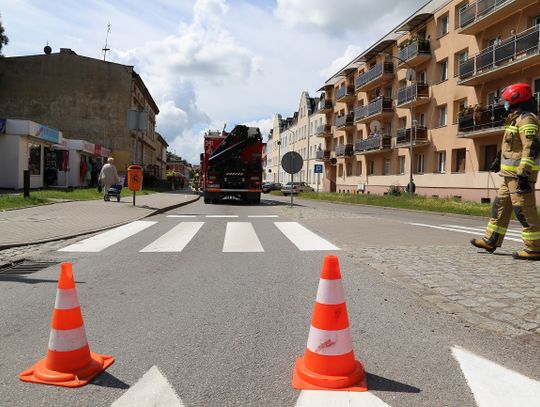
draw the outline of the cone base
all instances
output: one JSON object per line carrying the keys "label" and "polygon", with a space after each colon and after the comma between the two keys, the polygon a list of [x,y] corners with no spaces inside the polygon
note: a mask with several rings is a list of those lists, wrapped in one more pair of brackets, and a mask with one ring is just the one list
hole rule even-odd
{"label": "cone base", "polygon": [[46,358],[39,361],[32,367],[22,372],[19,376],[20,380],[27,382],[68,387],[80,387],[86,385],[100,373],[106,369],[114,363],[114,358],[111,356],[98,354],[90,352],[92,361],[86,366],[81,369],[71,373],[58,372],[51,370],[46,367]]}
{"label": "cone base", "polygon": [[293,372],[292,387],[299,390],[323,390],[344,391],[363,392],[368,391],[366,376],[361,362],[356,361],[356,366],[353,372],[346,376],[328,376],[318,374],[306,368],[304,362],[303,357],[299,357],[296,361]]}

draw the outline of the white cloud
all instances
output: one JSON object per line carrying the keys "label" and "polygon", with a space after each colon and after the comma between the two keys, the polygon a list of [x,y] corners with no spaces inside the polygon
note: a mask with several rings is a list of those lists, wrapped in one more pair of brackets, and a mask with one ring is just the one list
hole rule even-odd
{"label": "white cloud", "polygon": [[273,127],[273,118],[269,118],[267,119],[263,119],[252,121],[250,121],[242,123],[243,124],[250,127],[258,127],[260,130],[264,140],[266,140],[268,135],[270,131]]}
{"label": "white cloud", "polygon": [[357,56],[360,54],[363,49],[357,46],[353,45],[349,45],[344,52],[344,54],[333,61],[332,61],[330,65],[320,71],[322,77],[327,78],[332,76],[350,62]]}

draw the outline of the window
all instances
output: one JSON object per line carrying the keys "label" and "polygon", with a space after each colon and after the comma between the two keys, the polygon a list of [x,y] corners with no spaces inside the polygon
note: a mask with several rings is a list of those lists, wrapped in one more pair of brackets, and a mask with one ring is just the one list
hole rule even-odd
{"label": "window", "polygon": [[445,60],[440,62],[439,64],[440,82],[444,82],[444,81],[448,80],[448,61],[446,58]]}
{"label": "window", "polygon": [[424,154],[417,154],[416,159],[416,172],[419,174],[423,174],[424,172],[424,166],[425,158]]}
{"label": "window", "polygon": [[418,120],[417,125],[421,127],[425,127],[425,113],[420,113],[418,116]]}
{"label": "window", "polygon": [[443,174],[441,173],[445,173],[446,155],[446,151],[441,151],[437,153],[437,172]]}
{"label": "window", "polygon": [[384,159],[383,175],[390,175],[391,173],[391,166],[390,159]]}
{"label": "window", "polygon": [[338,167],[338,175],[339,177],[343,177],[343,164],[339,164]]}
{"label": "window", "polygon": [[423,71],[417,74],[417,83],[422,84],[427,84],[427,72],[425,71]]}
{"label": "window", "polygon": [[463,149],[458,149],[454,150],[454,165],[453,172],[456,172],[461,173],[465,172],[465,167],[466,151],[463,147]]}
{"label": "window", "polygon": [[37,144],[29,143],[29,149],[28,168],[31,175],[41,175],[41,145]]}
{"label": "window", "polygon": [[356,164],[356,176],[361,176],[362,174],[362,163],[361,161],[357,161]]}
{"label": "window", "polygon": [[455,72],[460,72],[460,66],[469,58],[468,54],[468,50],[466,50],[456,54],[455,59]]}
{"label": "window", "polygon": [[533,85],[533,92],[536,93],[540,93],[540,78],[538,78],[534,80]]}
{"label": "window", "polygon": [[533,18],[533,26],[540,25],[540,16],[537,16]]}
{"label": "window", "polygon": [[353,174],[352,167],[352,163],[347,163],[346,168],[346,173],[347,177],[353,176],[351,175]]}
{"label": "window", "polygon": [[405,117],[403,117],[399,119],[400,121],[400,128],[406,128],[407,122],[407,118]]}
{"label": "window", "polygon": [[497,145],[487,145],[485,146],[484,147],[484,155],[483,170],[488,172],[491,165],[495,160],[497,156]]}
{"label": "window", "polygon": [[438,124],[439,127],[443,127],[447,125],[447,118],[448,114],[447,109],[447,105],[443,105],[438,107],[438,115],[439,119]]}
{"label": "window", "polygon": [[374,175],[375,171],[375,163],[372,159],[371,161],[368,161],[368,174],[370,175]]}
{"label": "window", "polygon": [[446,14],[438,19],[439,35],[441,37],[449,33],[449,14]]}
{"label": "window", "polygon": [[399,163],[399,175],[404,175],[405,173],[405,156],[400,156],[398,157]]}

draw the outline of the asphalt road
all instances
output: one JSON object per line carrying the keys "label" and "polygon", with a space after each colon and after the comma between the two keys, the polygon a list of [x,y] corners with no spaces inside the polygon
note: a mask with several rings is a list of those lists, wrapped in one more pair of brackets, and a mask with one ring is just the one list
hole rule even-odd
{"label": "asphalt road", "polygon": [[[461,245],[469,235],[409,224],[440,224],[441,215],[299,201],[303,206],[288,208],[282,198],[266,197],[260,206],[195,203],[147,220],[157,223],[98,252],[51,252],[47,255],[60,261],[72,261],[90,349],[95,352],[113,355],[117,361],[93,383],[75,390],[19,382],[17,374],[45,356],[59,266],[54,266],[26,276],[0,276],[0,295],[3,311],[0,315],[0,406],[107,406],[119,398],[155,365],[187,406],[294,406],[300,393],[290,387],[294,360],[304,353],[323,257],[331,253],[339,256],[355,353],[367,369],[370,392],[390,406],[477,406],[457,361],[451,354],[456,345],[536,380],[540,380],[540,350],[519,340],[475,327],[429,303],[373,268],[357,252],[358,248],[432,245],[435,240],[439,247]],[[299,250],[274,222],[296,222],[343,250]],[[202,223],[180,253],[141,251],[181,223]],[[241,243],[252,252],[234,252],[235,233],[229,223],[244,222],[243,236],[256,236]],[[478,224],[478,220],[445,217],[452,225]],[[59,244],[63,248],[83,238]]]}

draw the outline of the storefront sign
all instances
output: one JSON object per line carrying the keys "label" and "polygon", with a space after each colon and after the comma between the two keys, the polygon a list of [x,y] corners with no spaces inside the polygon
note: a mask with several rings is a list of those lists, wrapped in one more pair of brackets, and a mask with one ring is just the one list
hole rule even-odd
{"label": "storefront sign", "polygon": [[102,157],[111,157],[112,155],[112,150],[104,147],[101,147],[101,153]]}
{"label": "storefront sign", "polygon": [[95,150],[94,144],[84,141],[83,142],[83,146],[82,151],[90,154],[94,154],[94,150]]}
{"label": "storefront sign", "polygon": [[67,141],[67,145],[70,150],[76,150],[84,152],[90,154],[94,155],[95,148],[94,144],[83,140],[72,140],[68,139]]}
{"label": "storefront sign", "polygon": [[32,134],[33,136],[56,144],[60,141],[59,140],[60,135],[58,130],[46,127],[46,126],[41,125],[37,125],[36,128],[35,134]]}
{"label": "storefront sign", "polygon": [[97,157],[102,156],[102,149],[101,145],[95,144],[94,155],[99,156]]}

